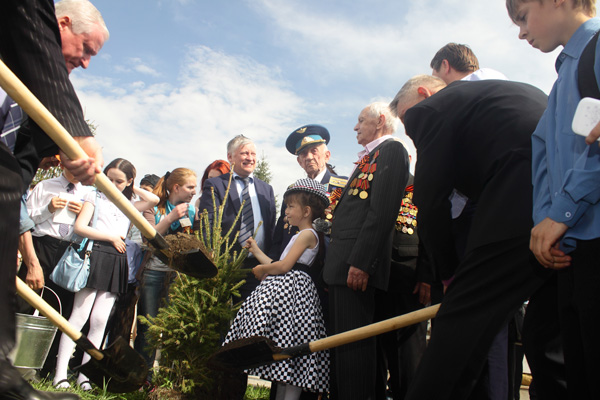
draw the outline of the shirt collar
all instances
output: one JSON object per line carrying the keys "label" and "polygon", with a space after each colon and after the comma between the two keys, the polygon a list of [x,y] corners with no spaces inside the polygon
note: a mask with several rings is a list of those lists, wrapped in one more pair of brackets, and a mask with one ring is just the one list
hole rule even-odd
{"label": "shirt collar", "polygon": [[389,134],[386,134],[379,138],[374,140],[363,147],[365,148],[360,152],[358,154],[359,159],[362,159],[363,157],[371,152],[382,143],[387,140],[391,139],[393,137]]}
{"label": "shirt collar", "polygon": [[[249,180],[249,181],[252,185],[254,182],[253,173],[248,176]],[[245,179],[243,178],[239,175],[236,173],[232,171],[234,179],[237,177],[240,177],[241,179]]]}
{"label": "shirt collar", "polygon": [[555,62],[555,68],[557,73],[567,56],[577,59],[580,57],[586,45],[594,34],[600,29],[600,19],[596,18],[592,18],[581,25],[575,32],[569,40]]}
{"label": "shirt collar", "polygon": [[324,176],[327,171],[327,167],[325,165],[325,167],[314,179],[315,181],[320,182],[321,182],[324,177]]}

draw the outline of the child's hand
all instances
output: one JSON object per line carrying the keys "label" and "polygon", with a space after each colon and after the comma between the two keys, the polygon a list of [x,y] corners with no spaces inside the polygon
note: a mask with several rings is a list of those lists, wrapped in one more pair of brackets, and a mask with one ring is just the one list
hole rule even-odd
{"label": "child's hand", "polygon": [[267,275],[264,271],[264,265],[258,265],[252,269],[252,271],[254,275],[258,280],[262,281]]}
{"label": "child's hand", "polygon": [[124,241],[125,238],[117,235],[112,237],[110,241],[118,252],[121,253],[125,253],[126,251],[126,245]]}
{"label": "child's hand", "polygon": [[247,249],[252,253],[254,253],[257,251],[258,247],[254,238],[250,237],[246,242],[244,246]]}
{"label": "child's hand", "polygon": [[79,214],[81,210],[83,205],[81,202],[73,201],[69,201],[68,204],[68,208],[69,210],[77,215]]}
{"label": "child's hand", "polygon": [[182,218],[183,217],[188,215],[188,210],[189,206],[188,203],[179,203],[168,215],[168,216],[171,222],[172,223]]}
{"label": "child's hand", "polygon": [[48,210],[52,213],[56,212],[58,209],[62,209],[67,206],[68,201],[57,196],[53,197],[48,205]]}

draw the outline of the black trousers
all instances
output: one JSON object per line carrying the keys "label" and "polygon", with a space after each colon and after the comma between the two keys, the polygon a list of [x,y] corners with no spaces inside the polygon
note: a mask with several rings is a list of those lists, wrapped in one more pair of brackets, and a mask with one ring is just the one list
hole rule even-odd
{"label": "black trousers", "polygon": [[[16,305],[15,290],[15,281],[17,265],[17,256],[19,232],[18,231],[19,221],[20,199],[23,192],[23,185],[19,166],[16,160],[4,144],[0,144],[0,209],[2,213],[0,220],[0,322],[0,359],[5,360],[15,344],[15,311]],[[4,379],[0,379],[0,393],[6,390],[2,385],[12,385]],[[0,363],[2,367],[6,363]]]}
{"label": "black trousers", "polygon": [[600,399],[600,389],[597,384],[597,380],[600,375],[600,340],[600,320],[599,316],[600,302],[600,239],[585,241],[577,241],[576,250],[570,254],[572,258],[571,266],[558,272],[558,299],[559,313],[565,358],[569,399]]}
{"label": "black trousers", "polygon": [[[387,400],[386,388],[389,384],[393,400],[401,400],[405,398],[408,387],[415,374],[426,347],[426,339],[427,321],[423,322],[377,336],[377,347],[378,354],[376,400]],[[375,321],[381,321],[424,308],[418,299],[418,295],[412,293],[416,282],[414,271],[410,270],[405,266],[398,263],[392,262],[390,277],[390,283],[388,291],[378,295]]]}
{"label": "black trousers", "polygon": [[[375,399],[376,383],[377,351],[376,338],[374,337],[331,349],[332,361],[331,367],[336,378],[331,384],[330,391],[334,393],[337,399],[352,400],[366,400]],[[365,292],[355,291],[345,286],[338,286],[330,285],[329,289],[330,309],[330,323],[333,335],[370,324],[375,322],[376,290],[369,286]]]}
{"label": "black trousers", "polygon": [[532,375],[536,392],[540,400],[562,400],[567,399],[567,388],[565,364],[558,312],[557,287],[557,274],[553,272],[551,277],[532,295],[528,303],[523,324],[523,331],[522,335],[523,347]]}
{"label": "black trousers", "polygon": [[533,258],[528,248],[529,236],[518,238],[490,244],[470,251],[459,266],[454,280],[448,289],[436,318],[436,325],[416,375],[407,395],[407,399],[422,400],[468,399],[475,386],[484,366],[492,340],[504,325],[505,326],[521,304],[541,285],[548,276],[548,271],[544,270]]}

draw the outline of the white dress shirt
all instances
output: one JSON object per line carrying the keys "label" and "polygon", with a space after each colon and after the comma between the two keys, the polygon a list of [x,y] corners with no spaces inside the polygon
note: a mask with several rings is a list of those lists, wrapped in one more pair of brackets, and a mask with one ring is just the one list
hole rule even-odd
{"label": "white dress shirt", "polygon": [[[67,236],[61,237],[59,230],[60,224],[53,221],[54,214],[49,211],[48,207],[52,199],[62,193],[66,193],[70,182],[62,175],[58,177],[45,180],[37,184],[30,194],[27,200],[27,208],[30,216],[36,225],[31,235],[38,237],[47,235],[57,239],[68,240],[71,238],[73,231],[73,225],[70,226]],[[84,186],[77,182],[74,186],[73,193],[79,201],[83,202],[84,196],[93,189],[89,186]]]}
{"label": "white dress shirt", "polygon": [[[257,229],[259,222],[263,221],[260,205],[254,184],[254,179],[252,173],[250,176],[248,193],[251,201],[253,214],[254,224],[254,232]],[[264,249],[265,237],[264,231],[266,231],[262,225],[254,237],[257,244],[260,249]],[[242,191],[244,187],[243,181],[234,178],[240,175],[233,172],[234,179],[240,200],[240,204],[243,200],[242,197]]]}

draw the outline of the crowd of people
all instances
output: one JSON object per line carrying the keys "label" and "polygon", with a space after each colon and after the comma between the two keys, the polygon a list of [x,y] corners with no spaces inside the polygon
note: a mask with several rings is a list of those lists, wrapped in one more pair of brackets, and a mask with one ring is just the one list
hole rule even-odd
{"label": "crowd of people", "polygon": [[[308,123],[290,133],[285,146],[307,174],[286,188],[280,212],[276,210],[273,187],[255,176],[257,148],[252,139],[240,134],[227,143],[227,160],[216,160],[206,168],[200,182],[201,195],[194,205],[198,177],[193,170],[179,166],[163,176],[147,175],[136,185],[136,168],[124,158],[113,159],[103,170],[112,183],[161,235],[196,230],[198,217],[205,211],[212,226],[217,208],[224,204],[221,231],[232,232],[233,250],[249,249],[241,267],[249,272],[240,291],[242,304],[228,332],[222,332],[225,343],[254,336],[266,336],[282,348],[300,345],[442,302],[427,342],[425,322],[321,352],[264,365],[227,378],[222,384],[245,388],[248,372],[272,382],[271,399],[518,399],[521,373],[515,343],[521,341],[534,378],[530,396],[538,399],[595,398],[598,345],[595,312],[599,294],[600,186],[600,123],[585,137],[574,134],[571,125],[577,104],[583,96],[599,98],[600,63],[595,63],[600,29],[594,0],[505,0],[509,16],[520,29],[519,37],[545,53],[564,46],[556,64],[558,78],[549,96],[529,84],[509,81],[502,73],[480,66],[469,46],[449,42],[431,60],[432,73],[409,78],[390,103],[374,102],[357,112],[356,139],[361,149],[349,177],[339,176],[329,163],[331,134],[324,126]],[[46,285],[56,290],[71,325],[80,330],[89,320],[88,338],[98,348],[117,335],[130,339],[136,302],[139,315],[155,317],[175,274],[162,261],[143,249],[144,241],[128,219],[102,192],[90,187],[104,163],[99,145],[89,130],[68,76],[75,67],[85,68],[110,35],[98,10],[87,0],[5,0],[0,3],[0,56],[83,147],[88,157],[71,161],[4,92],[0,92],[2,139],[0,146],[0,253],[0,297],[0,399],[77,399],[68,389],[76,383],[83,391],[93,388],[85,375],[69,378],[68,367],[75,343],[64,335],[56,338],[43,370],[63,392],[49,393],[33,389],[7,359],[14,345],[16,249],[23,255],[20,275],[33,290]],[[86,287],[74,294],[59,286],[49,277],[68,246],[79,247],[77,237],[91,240],[90,273]],[[61,164],[63,175],[40,183],[29,193],[25,192],[38,166]],[[392,135],[401,122],[419,154],[413,177],[409,171],[410,158],[403,143]],[[134,346],[152,368],[155,351],[148,346],[145,327],[139,326]],[[524,322],[517,312],[528,301]]]}

